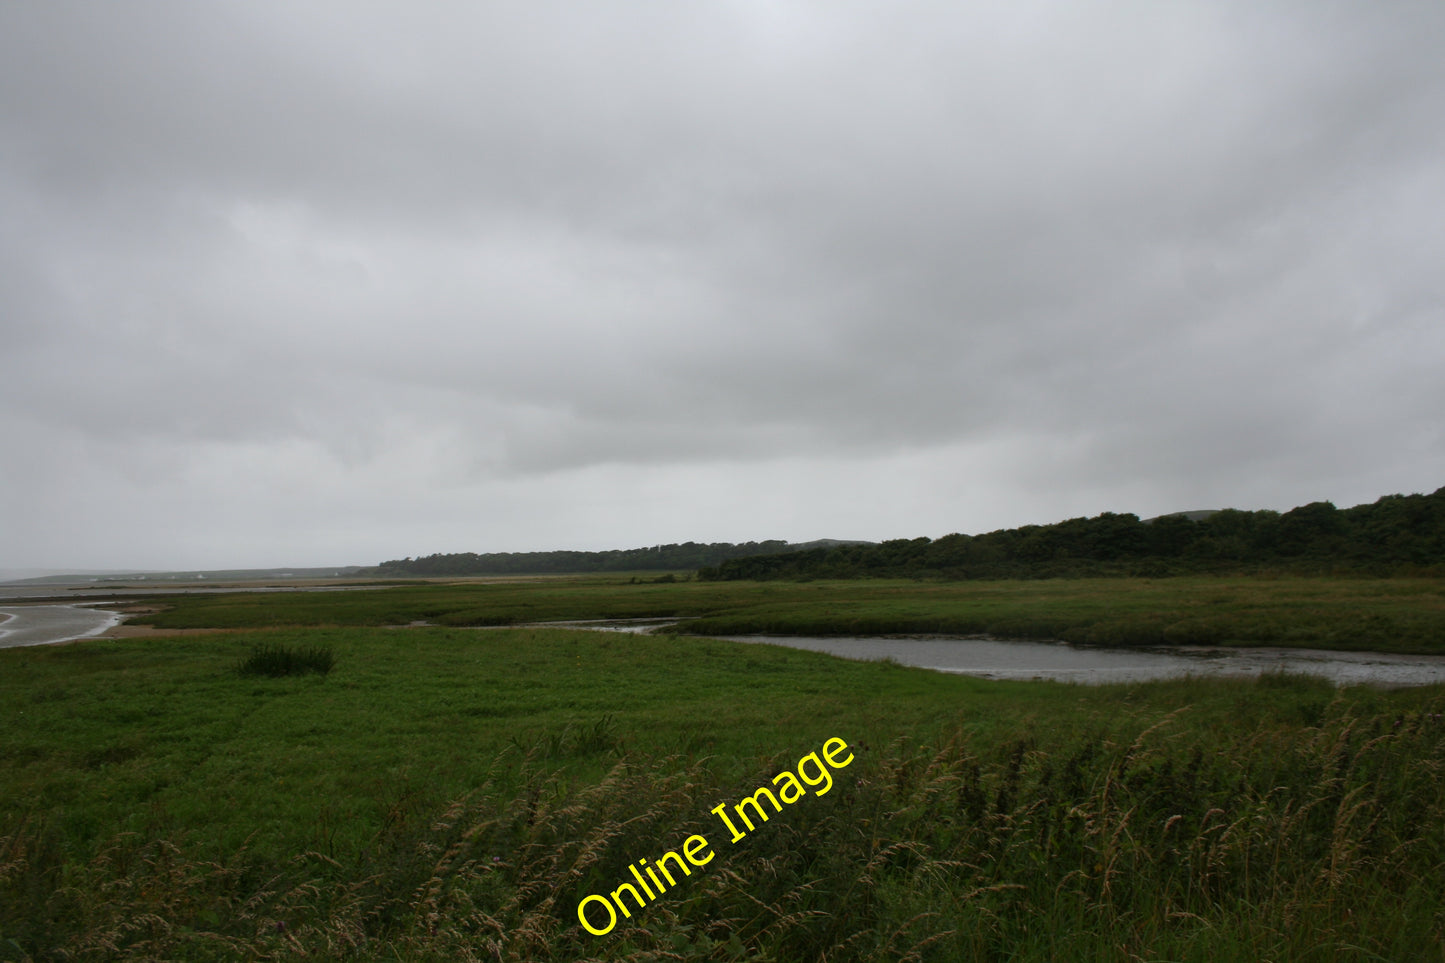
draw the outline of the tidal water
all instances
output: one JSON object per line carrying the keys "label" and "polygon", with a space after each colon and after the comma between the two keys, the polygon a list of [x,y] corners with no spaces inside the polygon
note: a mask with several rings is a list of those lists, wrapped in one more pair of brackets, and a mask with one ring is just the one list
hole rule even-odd
{"label": "tidal water", "polygon": [[[1274,672],[1303,673],[1322,677],[1339,684],[1410,686],[1445,682],[1445,657],[1284,648],[1238,648],[1190,647],[1143,649],[1125,649],[1078,646],[1060,642],[1004,640],[981,637],[833,637],[733,636],[730,641],[786,646],[864,661],[891,659],[903,665],[994,679],[1038,679],[1094,684],[1202,676],[1254,676]],[[641,632],[658,626],[657,619],[630,622],[568,623],[575,627]]]}
{"label": "tidal water", "polygon": [[1420,656],[1362,652],[1274,648],[1216,648],[1120,649],[1076,646],[1065,643],[966,638],[910,639],[842,638],[734,637],[735,641],[782,645],[863,660],[892,659],[900,664],[994,679],[1043,679],[1093,684],[1200,676],[1254,676],[1274,672],[1301,673],[1323,677],[1338,684],[1368,684],[1408,686],[1445,682],[1445,656]]}
{"label": "tidal water", "polygon": [[160,582],[154,587],[141,587],[132,585],[113,587],[90,584],[51,584],[38,586],[18,584],[0,584],[0,602],[27,600],[55,600],[73,598],[89,600],[121,600],[134,597],[151,597],[167,595],[214,594],[235,594],[303,592],[364,591],[391,587],[386,585],[253,585],[179,586]]}
{"label": "tidal water", "polygon": [[49,644],[97,635],[121,621],[120,613],[78,605],[16,605],[0,607],[0,648]]}
{"label": "tidal water", "polygon": [[[890,659],[902,665],[993,679],[1040,679],[1093,684],[1202,676],[1253,676],[1273,672],[1306,673],[1338,683],[1410,686],[1445,682],[1445,656],[1399,655],[1382,653],[1275,648],[1218,648],[1118,649],[1071,645],[1062,642],[1003,640],[981,637],[835,637],[733,636],[730,641],[787,646],[865,661]],[[120,614],[84,605],[0,605],[0,648],[46,644],[97,635],[121,620]],[[641,633],[667,623],[653,620],[540,623],[536,625]]]}

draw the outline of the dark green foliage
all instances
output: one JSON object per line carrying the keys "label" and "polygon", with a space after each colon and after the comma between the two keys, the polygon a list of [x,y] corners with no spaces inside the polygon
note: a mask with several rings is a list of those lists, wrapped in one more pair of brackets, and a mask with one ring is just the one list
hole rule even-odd
{"label": "dark green foliage", "polygon": [[1437,575],[1445,571],[1445,487],[1429,495],[1391,495],[1344,511],[1327,502],[1310,503],[1287,512],[1223,510],[1195,520],[1185,513],[1142,522],[1136,515],[1108,513],[1046,525],[1032,525],[973,536],[954,534],[937,539],[899,539],[875,545],[849,545],[731,559],[699,571],[699,578],[708,580],[887,577],[1027,579],[1120,576],[1151,578],[1192,574],[1290,574]]}
{"label": "dark green foliage", "polygon": [[320,647],[298,648],[294,649],[278,645],[261,645],[253,648],[250,654],[237,665],[236,670],[240,675],[258,675],[272,677],[280,677],[316,673],[324,675],[330,672],[335,662],[334,653],[328,648]]}
{"label": "dark green foliage", "polygon": [[387,561],[372,569],[361,570],[362,575],[427,577],[514,574],[567,574],[591,572],[680,571],[715,565],[732,558],[786,551],[790,547],[786,541],[770,540],[761,542],[705,544],[690,542],[632,549],[596,552],[564,551],[513,553],[454,553]]}

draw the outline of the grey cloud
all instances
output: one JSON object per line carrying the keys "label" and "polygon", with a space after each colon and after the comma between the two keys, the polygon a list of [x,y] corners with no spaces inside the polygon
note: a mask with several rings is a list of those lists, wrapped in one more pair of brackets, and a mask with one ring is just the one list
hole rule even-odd
{"label": "grey cloud", "polygon": [[[1284,508],[1331,488],[1340,500],[1439,485],[1441,380],[1445,175],[1443,8],[1413,3],[1019,3],[981,9],[918,1],[899,4],[233,4],[7,5],[0,15],[0,319],[9,369],[0,384],[0,442],[66,439],[59,449],[0,475],[24,499],[74,469],[141,506],[182,498],[200,532],[221,494],[207,466],[244,451],[258,473],[247,511],[265,515],[264,486],[284,483],[301,504],[341,506],[332,530],[385,514],[387,539],[406,529],[394,461],[409,460],[418,533],[455,506],[455,487],[498,492],[515,483],[610,507],[575,536],[598,543],[665,540],[681,509],[651,509],[628,492],[728,475],[745,491],[786,462],[791,479],[830,484],[843,463],[868,486],[908,465],[947,476],[985,450],[999,457],[991,486],[922,485],[915,508],[859,490],[877,535],[935,512],[937,533],[1087,510],[1160,510],[1226,502]],[[475,529],[562,546],[544,519],[483,514]],[[798,510],[799,537],[835,534],[808,524],[808,503],[779,498],[772,511]],[[753,521],[741,507],[707,520],[744,529]],[[1077,492],[1027,481],[1056,474],[1077,480]],[[45,536],[28,527],[24,550],[44,559]],[[145,475],[145,458],[164,464],[167,485]]]}

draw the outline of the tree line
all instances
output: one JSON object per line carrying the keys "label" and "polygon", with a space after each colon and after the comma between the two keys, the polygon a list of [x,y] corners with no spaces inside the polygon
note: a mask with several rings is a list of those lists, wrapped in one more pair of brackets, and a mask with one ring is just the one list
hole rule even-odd
{"label": "tree line", "polygon": [[939,538],[898,539],[870,545],[853,544],[735,558],[699,569],[699,579],[737,580],[875,577],[928,577],[952,579],[985,579],[1119,576],[1150,577],[1195,574],[1246,574],[1272,572],[1294,574],[1445,575],[1445,487],[1429,495],[1387,495],[1370,504],[1341,510],[1329,502],[1313,502],[1285,512],[1228,510],[1163,516],[1145,521],[1133,514],[1106,513],[1090,518],[1075,518],[1049,525],[1031,525],[976,535],[952,534]]}
{"label": "tree line", "polygon": [[358,574],[373,576],[426,577],[519,574],[566,574],[595,572],[680,571],[714,567],[728,560],[750,555],[783,553],[791,546],[781,539],[741,543],[685,543],[598,552],[562,551],[512,553],[450,553],[385,561]]}

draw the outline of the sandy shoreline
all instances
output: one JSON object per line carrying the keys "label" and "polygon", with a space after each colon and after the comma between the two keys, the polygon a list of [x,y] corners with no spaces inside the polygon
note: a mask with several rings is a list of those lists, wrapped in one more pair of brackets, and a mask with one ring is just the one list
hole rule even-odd
{"label": "sandy shoreline", "polygon": [[[0,648],[25,648],[42,646],[65,645],[101,639],[123,639],[173,636],[183,636],[240,631],[230,628],[161,629],[143,621],[131,623],[132,619],[143,619],[163,610],[163,606],[140,604],[72,603],[49,601],[37,603],[12,603],[5,606],[11,612],[0,612]],[[13,631],[34,632],[37,627],[25,624],[16,630],[16,623],[22,621],[14,611],[31,608],[52,609],[82,609],[110,617],[110,624],[97,631],[91,631],[67,638],[6,644],[3,639]]]}
{"label": "sandy shoreline", "polygon": [[96,637],[106,630],[114,627],[123,620],[123,615],[111,609],[98,609],[87,605],[43,604],[39,605],[5,605],[0,608],[0,649],[21,648]]}

